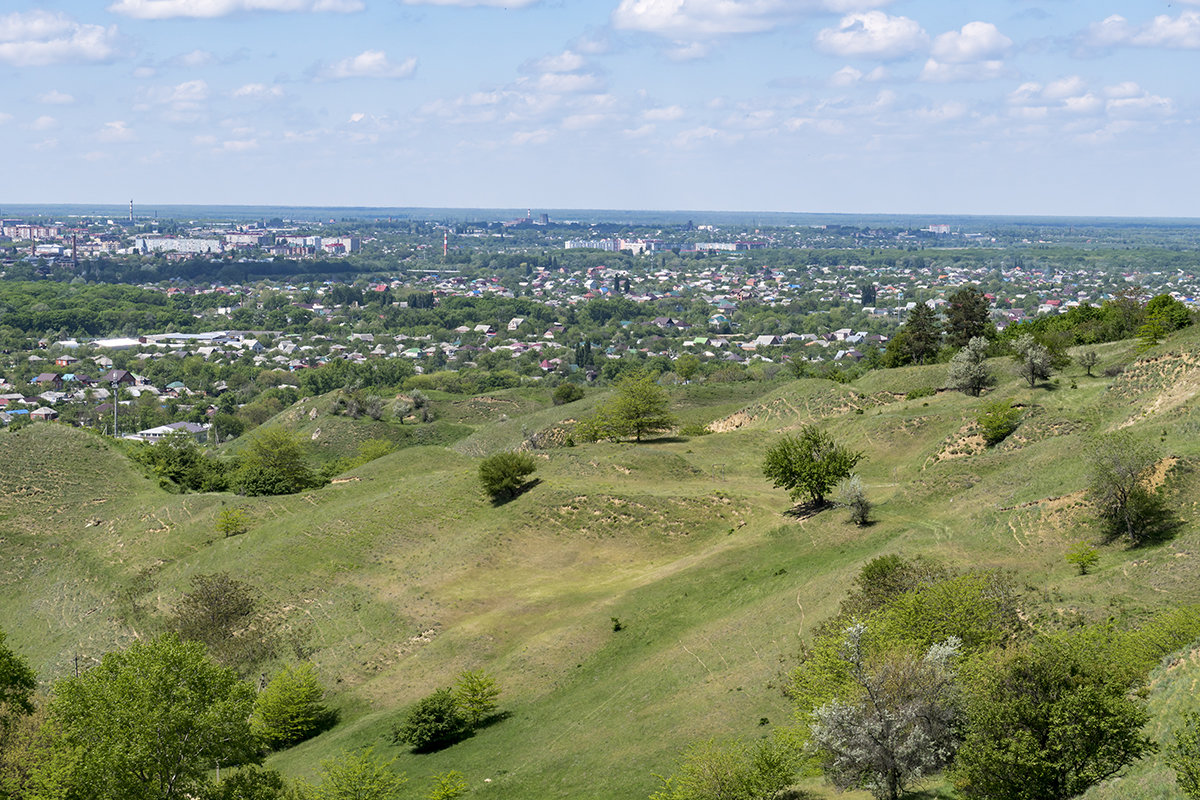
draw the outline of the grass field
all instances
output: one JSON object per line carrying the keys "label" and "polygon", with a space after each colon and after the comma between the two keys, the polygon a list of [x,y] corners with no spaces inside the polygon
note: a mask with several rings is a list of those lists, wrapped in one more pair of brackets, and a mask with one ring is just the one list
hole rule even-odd
{"label": "grass field", "polygon": [[[433,774],[455,768],[491,797],[645,798],[687,743],[701,737],[762,736],[792,717],[778,684],[811,629],[832,612],[863,562],[884,552],[922,553],[960,567],[994,566],[1014,571],[1032,624],[1050,626],[1065,618],[1135,620],[1152,609],[1200,601],[1197,528],[1200,338],[1188,332],[1137,358],[1130,344],[1104,346],[1097,378],[1071,366],[1049,386],[1031,390],[1011,377],[1011,363],[992,362],[1001,381],[991,394],[1019,403],[1025,415],[1015,434],[992,450],[980,447],[973,426],[980,399],[945,391],[909,400],[909,392],[941,386],[944,364],[872,373],[848,386],[817,380],[688,385],[671,389],[679,420],[718,432],[642,443],[602,443],[536,450],[538,485],[502,507],[484,498],[475,475],[480,456],[521,445],[533,434],[564,432],[606,395],[597,389],[577,403],[554,407],[547,392],[512,390],[469,399],[433,393],[434,423],[371,422],[330,415],[323,399],[309,399],[275,420],[297,431],[320,459],[346,456],[367,439],[386,438],[399,448],[318,490],[276,499],[162,492],[102,438],[48,423],[0,434],[0,604],[9,643],[31,660],[45,684],[135,638],[151,636],[196,574],[225,570],[255,586],[281,635],[280,663],[304,654],[315,662],[343,719],[332,731],[270,759],[289,776],[310,776],[321,759],[347,747],[374,744],[422,787]],[[1081,577],[1063,558],[1071,543],[1096,539],[1096,524],[1084,500],[1087,437],[1125,426],[1162,451],[1165,484],[1183,525],[1169,542],[1137,550],[1104,544],[1094,573]],[[781,433],[812,421],[867,455],[860,467],[878,522],[859,530],[836,509],[802,521],[785,515],[791,504],[761,474],[762,453]],[[408,704],[474,667],[497,675],[510,717],[441,752],[416,756],[390,743],[390,729]],[[1151,701],[1168,722],[1190,701],[1199,671],[1194,657],[1156,675]],[[1094,797],[1160,798],[1163,768],[1150,761]],[[252,522],[248,534],[227,539],[215,533],[215,516],[225,504],[245,506]],[[1129,366],[1113,378],[1100,372],[1115,363]]]}

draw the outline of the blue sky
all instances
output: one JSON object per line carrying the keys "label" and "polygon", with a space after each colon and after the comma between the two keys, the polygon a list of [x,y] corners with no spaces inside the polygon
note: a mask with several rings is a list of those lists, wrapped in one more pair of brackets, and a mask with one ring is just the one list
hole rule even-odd
{"label": "blue sky", "polygon": [[285,204],[478,207],[692,209],[858,212],[1199,216],[1200,0],[544,0],[8,0],[0,14],[0,141],[7,156],[0,202]]}

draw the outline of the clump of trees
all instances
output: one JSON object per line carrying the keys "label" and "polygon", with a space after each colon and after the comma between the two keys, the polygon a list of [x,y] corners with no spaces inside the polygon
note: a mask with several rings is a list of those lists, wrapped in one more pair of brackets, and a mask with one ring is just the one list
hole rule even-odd
{"label": "clump of trees", "polygon": [[1123,539],[1133,546],[1144,544],[1169,532],[1175,522],[1162,496],[1147,485],[1148,478],[1158,462],[1159,456],[1153,447],[1137,439],[1126,429],[1095,438],[1087,450],[1090,478],[1088,496],[1104,524],[1107,536],[1112,540]]}
{"label": "clump of trees", "polygon": [[825,506],[828,493],[842,480],[849,477],[853,469],[865,457],[862,452],[851,450],[839,444],[827,433],[812,425],[807,425],[796,434],[787,434],[766,451],[763,466],[764,475],[773,481],[773,486],[786,489],[794,501],[806,496],[815,507]]}
{"label": "clump of trees", "polygon": [[492,455],[484,459],[480,464],[478,472],[479,478],[484,490],[494,502],[501,503],[516,497],[527,485],[526,478],[536,471],[536,463],[531,455],[524,452],[504,451]]}
{"label": "clump of trees", "polygon": [[866,564],[835,618],[820,627],[787,688],[807,729],[810,749],[837,787],[866,789],[882,800],[894,800],[935,772],[943,769],[966,796],[988,800],[1073,797],[1119,772],[1153,747],[1142,731],[1148,716],[1139,697],[1150,670],[1162,656],[1192,641],[1200,630],[1193,608],[1166,612],[1134,631],[1122,631],[1107,623],[1055,632],[1036,632],[1021,621],[1014,584],[1002,573],[981,570],[955,574],[922,560],[885,555]]}
{"label": "clump of trees", "polygon": [[302,446],[295,435],[280,428],[270,428],[256,433],[241,455],[238,467],[231,480],[233,487],[247,496],[292,494],[321,485],[322,481],[310,467]]}
{"label": "clump of trees", "polygon": [[650,796],[650,800],[770,800],[793,783],[801,763],[797,750],[780,737],[770,737],[753,744],[741,741],[723,742],[711,739],[694,743],[686,750],[673,774],[660,778],[661,786]]}
{"label": "clump of trees", "polygon": [[408,743],[415,751],[428,751],[442,748],[469,736],[476,730],[497,720],[497,701],[501,692],[494,678],[480,670],[461,673],[454,686],[440,689],[418,701],[391,730],[394,743]]}

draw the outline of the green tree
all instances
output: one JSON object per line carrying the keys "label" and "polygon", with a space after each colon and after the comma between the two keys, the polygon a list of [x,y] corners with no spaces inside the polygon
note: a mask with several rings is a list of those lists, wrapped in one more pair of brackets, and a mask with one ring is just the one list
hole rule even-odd
{"label": "green tree", "polygon": [[1177,783],[1180,789],[1189,800],[1200,800],[1200,713],[1191,712],[1186,714],[1167,751],[1167,762],[1175,771]]}
{"label": "green tree", "polygon": [[466,794],[469,788],[467,783],[462,774],[456,771],[452,771],[434,776],[434,783],[427,800],[454,800]]}
{"label": "green tree", "polygon": [[324,691],[311,662],[304,662],[296,667],[286,666],[273,678],[256,698],[251,719],[252,730],[272,749],[282,749],[298,743],[317,734],[332,721],[331,711],[323,704]]}
{"label": "green tree", "polygon": [[1099,555],[1093,546],[1081,541],[1074,544],[1069,548],[1065,557],[1067,562],[1077,567],[1080,575],[1086,575],[1099,560]]}
{"label": "green tree", "polygon": [[1118,774],[1127,766],[1154,748],[1141,731],[1149,716],[1133,693],[1145,682],[1145,665],[1128,654],[1121,636],[1108,629],[1088,628],[1045,636],[999,651],[977,662],[963,682],[967,723],[952,772],[956,784],[969,797],[985,800],[1064,800],[1078,796],[1092,786]]}
{"label": "green tree", "polygon": [[212,768],[257,762],[257,745],[248,721],[254,698],[254,688],[238,679],[235,671],[217,665],[207,656],[202,645],[167,635],[104,656],[100,664],[76,677],[55,684],[47,727],[51,754],[40,766],[37,778],[48,795],[93,800],[118,797],[130,800],[171,800],[202,795],[208,790]]}
{"label": "green tree", "polygon": [[402,773],[397,773],[392,767],[395,759],[385,761],[375,755],[371,747],[355,752],[344,752],[338,756],[321,762],[318,782],[314,785],[302,787],[303,796],[308,800],[398,800],[408,778]]}
{"label": "green tree", "polygon": [[1050,351],[1030,334],[1023,334],[1017,338],[1013,344],[1018,376],[1027,381],[1030,388],[1034,388],[1038,380],[1045,380],[1050,377],[1052,364]]}
{"label": "green tree", "polygon": [[495,679],[483,671],[466,671],[459,676],[454,687],[454,696],[459,708],[471,727],[477,726],[495,714],[497,710],[497,701],[501,691]]}
{"label": "green tree", "polygon": [[218,533],[222,534],[225,538],[245,534],[249,529],[248,516],[244,507],[238,506],[228,506],[222,508],[217,516],[216,527]]}
{"label": "green tree", "polygon": [[675,361],[675,370],[684,381],[689,382],[697,373],[701,366],[701,361],[696,354],[687,353],[678,357]]}
{"label": "green tree", "polygon": [[33,712],[32,697],[37,686],[36,675],[24,660],[5,645],[5,634],[0,628],[0,732],[10,724],[15,717]]}
{"label": "green tree", "polygon": [[965,347],[972,338],[984,337],[993,329],[989,317],[989,303],[977,287],[968,285],[961,288],[947,297],[948,304],[945,311],[947,319],[946,327],[948,343],[955,348]]}
{"label": "green tree", "polygon": [[763,466],[764,475],[771,479],[775,487],[787,489],[793,501],[807,495],[816,506],[824,505],[827,493],[847,476],[865,455],[861,452],[852,451],[836,443],[831,436],[812,425],[807,425],[796,435],[787,435],[767,450]]}
{"label": "green tree", "polygon": [[408,743],[417,751],[434,749],[452,743],[462,736],[468,724],[460,709],[452,689],[446,688],[437,691],[417,702],[407,713],[402,722],[393,728],[393,741],[397,743]]}
{"label": "green tree", "polygon": [[851,689],[847,696],[830,701],[812,712],[811,738],[821,757],[826,774],[839,789],[864,788],[882,800],[896,800],[916,782],[941,769],[952,759],[957,743],[957,713],[954,663],[960,643],[953,637],[920,653],[902,647],[873,655],[863,641],[866,625],[859,623],[848,627],[840,653]]}
{"label": "green tree", "polygon": [[486,457],[479,465],[479,479],[485,491],[494,501],[501,502],[517,496],[525,485],[525,478],[536,470],[536,463],[529,453],[505,451]]}
{"label": "green tree", "polygon": [[940,343],[941,327],[936,314],[927,304],[920,302],[910,311],[906,321],[902,328],[907,353],[913,362],[923,364],[936,354]]}
{"label": "green tree", "polygon": [[670,430],[676,422],[668,412],[669,397],[665,389],[656,383],[653,375],[641,370],[631,370],[622,375],[616,386],[615,393],[596,412],[593,418],[581,425],[581,437],[587,439],[616,439],[632,435],[638,443],[644,435]]}
{"label": "green tree", "polygon": [[302,447],[296,436],[280,428],[272,428],[256,433],[242,455],[233,483],[243,493],[250,496],[292,494],[317,485],[318,481],[308,464]]}
{"label": "green tree", "polygon": [[1146,486],[1146,481],[1157,463],[1159,455],[1151,446],[1137,439],[1125,429],[1096,438],[1087,449],[1090,478],[1088,496],[1108,529],[1108,535],[1113,538],[1125,538],[1130,544],[1139,545],[1161,532],[1167,525],[1167,514],[1163,500]]}
{"label": "green tree", "polygon": [[1098,356],[1095,350],[1086,350],[1079,358],[1079,363],[1086,369],[1086,373],[1090,378],[1092,375],[1092,370],[1098,363]]}
{"label": "green tree", "polygon": [[983,389],[992,384],[993,380],[985,362],[987,355],[987,340],[982,337],[974,337],[951,359],[946,384],[951,388],[973,396],[979,396]]}

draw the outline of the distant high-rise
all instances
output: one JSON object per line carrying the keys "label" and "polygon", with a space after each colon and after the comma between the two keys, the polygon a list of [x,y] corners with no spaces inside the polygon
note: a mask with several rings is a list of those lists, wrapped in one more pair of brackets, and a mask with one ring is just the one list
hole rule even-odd
{"label": "distant high-rise", "polygon": [[129,205],[129,222],[132,224],[134,220],[134,204],[131,198]]}

